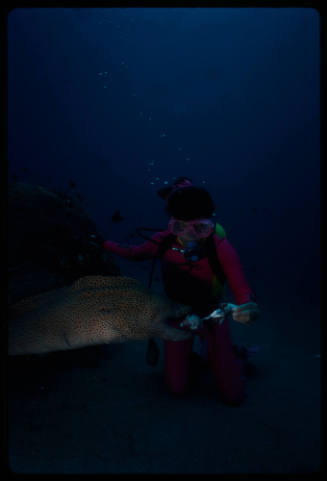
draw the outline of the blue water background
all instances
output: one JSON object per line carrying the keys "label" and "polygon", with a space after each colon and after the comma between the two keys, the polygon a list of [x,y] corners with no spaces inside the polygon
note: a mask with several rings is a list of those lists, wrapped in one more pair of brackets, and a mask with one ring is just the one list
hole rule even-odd
{"label": "blue water background", "polygon": [[[8,23],[8,178],[68,191],[71,179],[76,183],[76,190],[83,195],[86,209],[104,238],[125,242],[137,226],[165,227],[167,223],[163,202],[155,193],[158,188],[171,183],[176,176],[185,175],[210,191],[216,204],[216,219],[226,229],[228,238],[239,254],[248,280],[261,302],[298,305],[316,309],[319,304],[320,274],[320,15],[312,8],[19,8],[10,12]],[[141,265],[121,261],[122,275],[141,272]],[[118,208],[125,219],[117,225],[111,221],[112,214]],[[146,262],[142,272],[145,279],[148,267]]]}

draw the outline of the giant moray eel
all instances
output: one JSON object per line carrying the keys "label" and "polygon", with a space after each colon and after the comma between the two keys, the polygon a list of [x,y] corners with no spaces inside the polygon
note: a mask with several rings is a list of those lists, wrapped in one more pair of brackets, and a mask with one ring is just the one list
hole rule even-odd
{"label": "giant moray eel", "polygon": [[71,286],[53,290],[21,300],[9,308],[8,339],[8,355],[39,354],[54,351],[73,349],[93,345],[155,337],[171,340],[181,340],[191,337],[189,333],[181,331],[167,325],[165,321],[171,318],[177,318],[185,315],[191,310],[188,306],[177,304],[164,295],[153,293],[141,283],[133,278],[109,276],[86,276],[78,280]]}

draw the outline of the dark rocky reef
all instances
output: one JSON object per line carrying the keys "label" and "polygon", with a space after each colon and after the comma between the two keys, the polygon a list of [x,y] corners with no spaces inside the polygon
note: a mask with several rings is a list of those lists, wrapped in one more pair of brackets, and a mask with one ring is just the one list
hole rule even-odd
{"label": "dark rocky reef", "polygon": [[8,300],[9,304],[13,303],[22,298],[70,284],[80,277],[93,274],[106,275],[119,275],[119,269],[110,255],[103,250],[103,240],[97,231],[96,225],[86,213],[79,195],[50,190],[38,185],[17,182],[8,185]]}

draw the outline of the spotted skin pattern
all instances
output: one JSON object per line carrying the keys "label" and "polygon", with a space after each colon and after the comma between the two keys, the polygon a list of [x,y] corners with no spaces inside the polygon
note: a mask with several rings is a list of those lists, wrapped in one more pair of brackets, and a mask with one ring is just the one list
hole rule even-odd
{"label": "spotted skin pattern", "polygon": [[166,320],[184,316],[190,311],[190,307],[172,302],[169,298],[161,294],[151,292],[140,282],[133,278],[117,276],[86,276],[78,280],[71,286],[53,290],[21,300],[9,308],[8,339],[8,355],[42,354],[53,351],[68,350],[93,345],[132,340],[140,340],[152,337],[176,341],[190,338],[190,334],[167,325]]}

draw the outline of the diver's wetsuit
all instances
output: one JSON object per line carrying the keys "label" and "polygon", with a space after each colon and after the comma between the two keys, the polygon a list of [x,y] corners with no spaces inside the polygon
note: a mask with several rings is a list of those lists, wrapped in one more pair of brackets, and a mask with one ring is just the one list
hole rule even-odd
{"label": "diver's wetsuit", "polygon": [[[221,300],[222,292],[206,256],[192,263],[187,263],[182,253],[171,248],[164,253],[161,260],[162,266],[163,281],[166,294],[175,301],[192,306],[194,312],[201,316],[207,315],[215,309]],[[237,404],[243,400],[244,394],[244,382],[241,375],[241,368],[236,361],[230,336],[228,320],[226,319],[220,326],[217,322],[211,327],[206,326],[194,333],[207,340],[207,357],[219,390],[225,402]],[[176,394],[185,394],[191,382],[190,362],[194,335],[191,340],[179,341],[164,341],[165,347],[165,365],[166,381],[170,391]],[[237,253],[226,238],[221,239],[214,235],[218,258],[235,299],[236,304],[240,305],[251,301],[253,294],[247,282]],[[152,238],[156,243],[148,241],[138,246],[123,247],[110,241],[104,243],[105,249],[118,255],[133,260],[144,260],[152,258],[156,255],[160,242],[169,234],[168,230],[154,234]],[[170,321],[171,325],[178,328],[179,321]],[[176,241],[171,247],[181,248],[180,244]]]}

